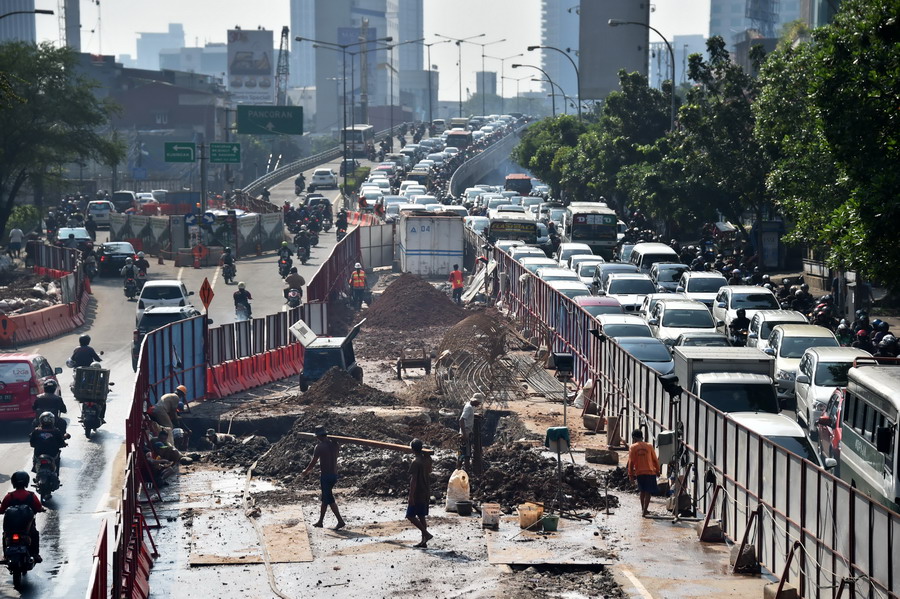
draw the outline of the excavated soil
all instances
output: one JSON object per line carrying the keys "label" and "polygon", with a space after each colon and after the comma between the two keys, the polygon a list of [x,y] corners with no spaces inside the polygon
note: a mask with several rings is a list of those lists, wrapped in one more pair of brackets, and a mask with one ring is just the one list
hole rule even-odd
{"label": "excavated soil", "polygon": [[575,566],[551,565],[529,566],[524,569],[514,568],[514,572],[505,580],[504,595],[508,597],[553,598],[572,596],[577,597],[591,597],[597,599],[626,599],[627,595],[621,589],[611,573],[604,569],[594,569]]}
{"label": "excavated soil", "polygon": [[217,449],[207,454],[209,461],[220,466],[227,467],[237,467],[246,468],[252,465],[254,461],[262,455],[269,449],[270,445],[269,441],[265,437],[259,436],[251,436],[244,439],[222,445]]}
{"label": "excavated soil", "polygon": [[337,367],[333,367],[320,379],[311,385],[305,393],[289,397],[287,401],[302,405],[306,405],[326,407],[331,406],[391,406],[401,404],[401,400],[394,395],[360,383],[345,371]]}
{"label": "excavated soil", "polygon": [[0,312],[7,314],[23,314],[59,304],[62,298],[60,289],[56,282],[50,277],[36,275],[29,271],[6,271],[0,275]]}
{"label": "excavated soil", "polygon": [[367,327],[375,327],[403,331],[417,330],[422,327],[443,326],[452,326],[467,315],[465,310],[452,302],[449,297],[421,278],[408,273],[404,273],[388,285],[384,291],[364,313]]}

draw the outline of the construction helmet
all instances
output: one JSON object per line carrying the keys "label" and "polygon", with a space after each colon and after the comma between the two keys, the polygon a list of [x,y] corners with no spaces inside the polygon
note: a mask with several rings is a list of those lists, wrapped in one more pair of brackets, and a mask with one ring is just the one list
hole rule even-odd
{"label": "construction helmet", "polygon": [[180,385],[176,387],[176,392],[186,395],[187,391],[187,390],[186,386],[182,385]]}

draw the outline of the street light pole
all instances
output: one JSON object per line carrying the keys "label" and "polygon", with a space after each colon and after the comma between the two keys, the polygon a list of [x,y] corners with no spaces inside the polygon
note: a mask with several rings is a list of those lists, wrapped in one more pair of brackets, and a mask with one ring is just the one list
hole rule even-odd
{"label": "street light pole", "polygon": [[467,42],[472,39],[478,38],[486,36],[486,33],[476,35],[465,38],[454,38],[439,34],[434,34],[437,36],[455,42],[458,48],[458,75],[459,79],[458,84],[458,95],[459,93],[458,102],[459,112],[458,117],[463,118],[462,82],[461,51],[462,43]]}
{"label": "street light pole", "polygon": [[503,76],[502,79],[505,80],[516,81],[516,112],[520,112],[519,97],[519,82],[530,77],[526,76],[518,78],[507,77]]}
{"label": "street light pole", "polygon": [[557,47],[544,45],[534,45],[526,47],[528,51],[532,51],[536,49],[550,49],[558,52],[567,58],[571,64],[575,72],[576,78],[576,83],[577,91],[576,96],[578,99],[578,116],[580,121],[582,117],[580,95],[580,73],[578,67],[575,63],[573,58],[566,52]]}
{"label": "street light pole", "polygon": [[393,151],[394,106],[394,77],[398,72],[394,66],[394,48],[403,45],[413,43],[418,43],[424,41],[424,38],[419,38],[385,46],[380,49],[387,49],[389,52],[389,65],[390,87],[390,133],[388,137],[389,150]]}
{"label": "street light pole", "polygon": [[624,25],[635,25],[643,27],[656,33],[663,41],[667,48],[670,59],[671,71],[671,88],[670,127],[670,131],[674,131],[675,125],[676,106],[675,99],[675,60],[673,48],[667,38],[657,29],[646,23],[634,21],[628,21],[617,19],[608,19],[608,26],[613,27]]}
{"label": "street light pole", "polygon": [[[551,91],[555,84],[552,79],[547,72],[543,69],[535,65],[527,64],[517,64],[519,63],[511,65],[513,69],[522,67],[526,67],[535,69],[541,72],[545,76],[547,80],[551,85]],[[556,116],[555,103],[555,93],[552,98],[553,112],[554,117]]]}
{"label": "street light pole", "polygon": [[24,14],[34,14],[55,15],[54,11],[50,10],[42,9],[34,9],[32,10],[22,10],[7,12],[9,13],[0,14],[0,19],[15,15]]}
{"label": "street light pole", "polygon": [[428,67],[426,71],[428,75],[428,90],[429,94],[428,103],[428,116],[429,124],[433,123],[433,86],[432,75],[433,73],[430,53],[431,51],[431,46],[443,43],[449,43],[453,40],[447,39],[424,44],[427,50],[427,55]]}
{"label": "street light pole", "polygon": [[521,57],[525,54],[521,53],[502,58],[493,56],[486,56],[492,59],[499,60],[501,64],[501,114],[505,113],[505,88],[504,81],[508,78],[505,75],[505,61],[514,58]]}

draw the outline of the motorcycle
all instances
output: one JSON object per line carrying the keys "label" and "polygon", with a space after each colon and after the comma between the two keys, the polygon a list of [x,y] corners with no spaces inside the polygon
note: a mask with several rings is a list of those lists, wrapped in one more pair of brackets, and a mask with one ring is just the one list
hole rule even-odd
{"label": "motorcycle", "polygon": [[251,311],[250,306],[244,303],[240,303],[235,305],[235,309],[236,321],[245,321],[250,319]]}
{"label": "motorcycle", "polygon": [[302,298],[299,290],[293,288],[288,291],[287,298],[287,303],[290,308],[295,308],[300,306]]}
{"label": "motorcycle", "polygon": [[133,277],[129,277],[125,279],[124,286],[124,293],[128,300],[134,300],[137,294],[138,290],[137,283]]}
{"label": "motorcycle", "polygon": [[34,480],[34,486],[42,502],[46,502],[52,498],[52,493],[61,487],[58,474],[58,467],[59,455],[55,456],[47,454],[41,454],[34,459],[36,473]]}
{"label": "motorcycle", "polygon": [[290,258],[284,257],[279,259],[278,266],[278,271],[281,278],[285,278],[289,274],[292,264]]}
{"label": "motorcycle", "polygon": [[336,231],[336,241],[339,242],[346,236],[346,228],[342,227],[339,227]]}
{"label": "motorcycle", "polygon": [[89,368],[75,368],[74,379],[70,387],[74,398],[81,405],[81,413],[79,421],[84,429],[86,438],[90,438],[92,433],[98,431],[103,422],[102,416],[110,388],[114,383],[109,381],[110,371],[97,365]]}
{"label": "motorcycle", "polygon": [[295,183],[295,195],[299,196],[303,193],[305,188],[305,184],[299,183]]}
{"label": "motorcycle", "polygon": [[738,347],[745,347],[747,343],[748,337],[748,330],[745,329],[737,331],[732,331],[729,336],[729,340],[733,346]]}
{"label": "motorcycle", "polygon": [[327,218],[322,221],[322,228],[325,232],[329,232],[333,225],[332,226],[332,221]]}
{"label": "motorcycle", "polygon": [[138,271],[136,279],[138,290],[142,290],[147,280],[147,271]]}
{"label": "motorcycle", "polygon": [[85,262],[85,274],[92,283],[98,272],[96,260],[93,256],[89,256]]}
{"label": "motorcycle", "polygon": [[222,272],[226,284],[232,284],[236,275],[236,270],[234,264],[224,264]]}
{"label": "motorcycle", "polygon": [[304,266],[307,263],[310,257],[310,253],[309,249],[303,246],[299,246],[297,251],[299,259]]}
{"label": "motorcycle", "polygon": [[97,431],[102,424],[102,421],[100,417],[100,410],[98,404],[92,401],[81,402],[81,415],[80,420],[84,429],[86,438],[90,438],[92,431]]}
{"label": "motorcycle", "polygon": [[319,237],[317,232],[310,230],[309,234],[310,240],[310,244],[314,247],[318,245],[319,241]]}
{"label": "motorcycle", "polygon": [[31,507],[24,505],[15,505],[9,507],[4,515],[3,522],[3,551],[4,561],[13,577],[13,585],[16,590],[20,588],[23,575],[34,568],[35,562],[30,550],[30,537],[32,525],[35,515]]}

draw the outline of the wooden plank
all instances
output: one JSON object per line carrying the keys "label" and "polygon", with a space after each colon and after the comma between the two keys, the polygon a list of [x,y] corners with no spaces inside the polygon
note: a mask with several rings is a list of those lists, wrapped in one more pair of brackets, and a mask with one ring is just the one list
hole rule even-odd
{"label": "wooden plank", "polygon": [[[365,439],[342,436],[330,435],[326,437],[344,443],[368,446],[381,449],[385,449],[408,453],[412,453],[412,449],[408,445],[404,445],[378,441]],[[290,433],[302,438],[315,440],[317,436],[313,433]],[[422,449],[423,453],[428,454],[433,454],[433,449]]]}
{"label": "wooden plank", "polygon": [[264,543],[270,563],[289,563],[312,562],[313,558],[308,530],[301,504],[279,506],[277,513],[264,512],[260,520]]}

